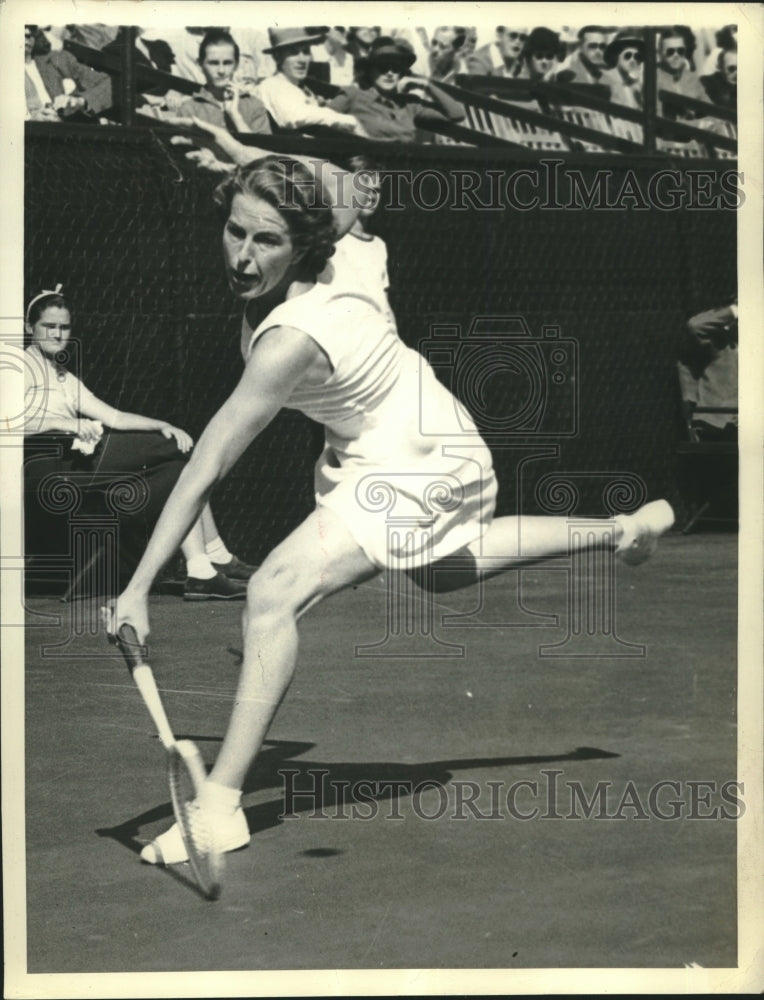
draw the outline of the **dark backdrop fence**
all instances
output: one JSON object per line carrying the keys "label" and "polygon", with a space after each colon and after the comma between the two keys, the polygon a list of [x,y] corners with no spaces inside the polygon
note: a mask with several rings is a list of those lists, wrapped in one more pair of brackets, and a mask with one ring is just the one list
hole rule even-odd
{"label": "dark backdrop fence", "polygon": [[[600,473],[639,475],[651,497],[666,496],[682,509],[674,451],[681,429],[675,370],[676,347],[687,317],[730,298],[736,288],[735,213],[731,208],[686,206],[678,210],[616,208],[454,210],[452,197],[458,172],[541,170],[523,154],[444,149],[439,166],[450,194],[441,208],[424,208],[407,183],[397,185],[403,210],[379,210],[372,226],[388,243],[393,305],[404,341],[422,347],[438,324],[468,330],[475,316],[521,316],[534,337],[551,324],[578,350],[577,433],[542,438],[559,453],[538,460],[516,491],[517,449],[500,446],[495,452],[501,487],[499,512],[540,510],[534,481],[553,472],[578,484],[577,513],[604,514]],[[197,436],[239,378],[240,311],[226,287],[220,255],[220,223],[210,197],[215,181],[197,173],[161,138],[145,129],[31,126],[26,135],[26,296],[61,281],[74,307],[74,336],[81,342],[82,376],[92,391],[117,406],[171,420]],[[248,451],[215,494],[214,507],[228,544],[245,557],[256,561],[312,509],[312,463],[322,444],[318,429],[298,414],[284,411]],[[694,183],[687,170],[730,171],[735,163],[669,163],[619,157],[576,160],[588,187],[608,170],[608,190],[618,193],[629,169],[643,193],[658,170],[672,167],[687,190]],[[498,371],[488,383],[480,421],[488,429],[494,419],[515,411],[525,388],[521,375]],[[433,150],[388,148],[385,158],[390,169],[434,169]],[[555,406],[567,408],[569,396],[559,395],[548,368],[549,428],[554,429]],[[714,177],[701,185],[704,205],[720,181]],[[424,187],[418,191],[431,205],[443,190]]]}

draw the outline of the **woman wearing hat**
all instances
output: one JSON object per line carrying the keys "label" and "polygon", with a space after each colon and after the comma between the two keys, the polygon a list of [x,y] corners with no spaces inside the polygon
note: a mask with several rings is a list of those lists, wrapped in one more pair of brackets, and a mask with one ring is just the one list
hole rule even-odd
{"label": "woman wearing hat", "polygon": [[540,81],[549,80],[556,71],[564,54],[564,48],[557,33],[545,27],[537,27],[532,30],[526,42],[523,55],[527,68],[528,78],[533,81]]}
{"label": "woman wearing hat", "polygon": [[605,50],[605,62],[611,71],[608,75],[607,81],[611,91],[610,98],[613,103],[634,108],[642,108],[642,93],[643,69],[645,45],[643,33],[638,29],[623,29],[616,34]]}
{"label": "woman wearing hat", "polygon": [[295,28],[269,29],[271,45],[262,51],[272,55],[276,63],[277,71],[274,75],[262,81],[258,89],[258,95],[277,126],[286,129],[297,129],[309,126],[319,125],[363,135],[357,120],[352,116],[321,105],[318,98],[307,86],[306,79],[311,60],[311,47],[322,40],[322,34],[309,35],[304,29]]}
{"label": "woman wearing hat", "polygon": [[[358,85],[346,88],[328,103],[328,107],[338,112],[353,115],[368,136],[373,139],[404,142],[415,141],[417,127],[426,128],[432,124],[461,121],[465,117],[463,108],[435,84],[425,79],[406,76],[416,59],[414,51],[404,40],[383,36],[372,42],[368,55],[359,68]],[[418,95],[405,92],[412,86],[417,87]]]}

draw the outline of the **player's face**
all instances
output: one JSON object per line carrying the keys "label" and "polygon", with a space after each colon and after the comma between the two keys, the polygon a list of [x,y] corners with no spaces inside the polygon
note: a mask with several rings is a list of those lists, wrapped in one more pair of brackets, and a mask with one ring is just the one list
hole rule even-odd
{"label": "player's face", "polygon": [[204,60],[199,64],[204,74],[207,86],[214,91],[219,91],[232,81],[237,66],[234,47],[227,43],[223,43],[208,46],[206,50]]}
{"label": "player's face", "polygon": [[71,317],[67,308],[56,306],[50,306],[43,310],[40,316],[31,328],[32,343],[36,345],[46,356],[54,356],[65,347],[68,342],[71,331]]}
{"label": "player's face", "polygon": [[244,300],[256,299],[285,285],[290,281],[294,259],[294,247],[286,221],[276,209],[257,196],[238,193],[234,196],[223,234],[223,249],[226,272],[230,288],[237,297]]}
{"label": "player's face", "polygon": [[25,27],[25,58],[30,57],[31,55],[34,44],[34,33],[29,29]]}
{"label": "player's face", "polygon": [[308,43],[295,46],[287,50],[285,54],[281,57],[280,68],[281,72],[292,82],[298,84],[302,82],[307,75],[309,66],[311,59],[311,49]]}

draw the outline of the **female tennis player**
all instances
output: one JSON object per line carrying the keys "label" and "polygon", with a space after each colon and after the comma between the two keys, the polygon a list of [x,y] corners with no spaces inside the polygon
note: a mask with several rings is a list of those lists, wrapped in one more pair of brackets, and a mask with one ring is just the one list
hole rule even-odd
{"label": "female tennis player", "polygon": [[[422,356],[401,342],[383,295],[345,259],[332,260],[336,238],[352,224],[353,211],[340,205],[337,191],[348,190],[338,170],[328,175],[324,186],[305,165],[271,155],[239,168],[215,193],[224,215],[223,254],[230,289],[244,304],[242,344],[246,368],[237,387],[207,426],[169,499],[138,568],[107,619],[109,633],[129,622],[143,643],[149,633],[147,593],[159,569],[198,515],[213,488],[282,407],[296,408],[325,426],[326,446],[315,468],[316,508],[268,557],[250,580],[243,620],[243,662],[231,718],[220,752],[196,804],[221,851],[241,849],[250,839],[240,800],[242,784],[293,677],[298,649],[297,619],[323,599],[386,568],[405,570],[427,585],[462,585],[519,565],[569,552],[569,520],[564,517],[493,517],[497,487],[490,454],[464,409],[438,380]],[[589,544],[614,547],[630,563],[645,559],[674,518],[666,501],[657,501],[630,515],[607,520],[588,532]],[[140,857],[151,863],[173,864],[187,859],[177,825],[145,847]],[[396,535],[389,531],[386,510],[409,519],[413,529]],[[424,435],[420,430],[420,401],[440,435]],[[449,452],[449,442],[469,445]]]}

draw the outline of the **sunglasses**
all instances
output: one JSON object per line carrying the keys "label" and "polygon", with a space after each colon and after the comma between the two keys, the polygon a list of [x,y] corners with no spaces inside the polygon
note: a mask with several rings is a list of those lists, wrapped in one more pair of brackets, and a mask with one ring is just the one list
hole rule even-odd
{"label": "sunglasses", "polygon": [[634,61],[638,63],[643,63],[643,55],[636,51],[624,51],[621,56],[622,59],[628,61]]}
{"label": "sunglasses", "polygon": [[532,57],[538,60],[551,61],[555,60],[555,54],[550,52],[531,52]]}
{"label": "sunglasses", "polygon": [[665,50],[666,56],[678,55],[683,56],[686,54],[686,48],[682,46],[677,47],[670,47]]}
{"label": "sunglasses", "polygon": [[518,32],[506,32],[504,36],[505,37],[510,40],[517,41],[523,41],[527,40],[527,34]]}
{"label": "sunglasses", "polygon": [[382,60],[373,63],[374,70],[379,73],[383,74],[388,72],[395,73],[400,75],[402,71],[402,67],[401,63],[393,60],[389,61]]}
{"label": "sunglasses", "polygon": [[604,51],[606,47],[606,43],[586,43],[585,47],[588,49]]}
{"label": "sunglasses", "polygon": [[736,72],[738,68],[736,64],[734,65],[728,65],[724,67],[726,73]]}

